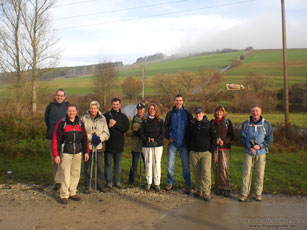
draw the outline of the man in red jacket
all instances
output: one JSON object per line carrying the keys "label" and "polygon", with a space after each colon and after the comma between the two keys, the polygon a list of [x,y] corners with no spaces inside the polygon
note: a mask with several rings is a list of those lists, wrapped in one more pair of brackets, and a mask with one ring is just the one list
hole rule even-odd
{"label": "man in red jacket", "polygon": [[[55,163],[58,164],[61,162],[62,176],[63,179],[61,183],[60,194],[60,200],[62,204],[68,204],[68,198],[76,201],[80,201],[81,199],[79,195],[77,195],[77,188],[79,181],[80,177],[81,161],[81,156],[84,152],[84,161],[88,161],[89,157],[89,149],[88,144],[87,135],[84,124],[77,115],[77,106],[73,104],[69,104],[67,108],[67,113],[66,117],[58,121],[55,128],[53,136],[53,154]],[[62,159],[60,162],[60,156]]]}

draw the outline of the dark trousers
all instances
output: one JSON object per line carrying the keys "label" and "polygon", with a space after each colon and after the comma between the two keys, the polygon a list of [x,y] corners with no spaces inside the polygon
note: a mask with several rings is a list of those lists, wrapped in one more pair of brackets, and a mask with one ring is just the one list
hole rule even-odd
{"label": "dark trousers", "polygon": [[140,152],[136,152],[132,151],[132,165],[130,169],[129,178],[129,182],[130,184],[134,184],[137,176],[137,172],[138,166],[139,158],[140,154],[142,156],[143,164],[145,167],[144,161],[144,157],[142,153]]}
{"label": "dark trousers", "polygon": [[112,158],[114,161],[114,175],[115,183],[120,183],[121,162],[122,153],[113,153],[105,152],[105,176],[107,184],[113,184],[112,169]]}
{"label": "dark trousers", "polygon": [[[96,177],[95,176],[95,158],[94,160],[93,157],[93,155],[91,151],[89,155],[89,160],[86,162],[84,162],[84,182],[85,188],[89,189],[90,176],[91,164],[93,158],[93,166],[92,178]],[[102,157],[103,153],[101,152],[97,152],[97,187],[99,188],[103,187],[103,183],[102,166]],[[92,182],[92,184],[92,189],[94,186]]]}

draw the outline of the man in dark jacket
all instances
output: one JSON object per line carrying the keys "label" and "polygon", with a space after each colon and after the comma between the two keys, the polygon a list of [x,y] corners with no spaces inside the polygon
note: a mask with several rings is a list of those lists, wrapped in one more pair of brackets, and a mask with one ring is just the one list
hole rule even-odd
{"label": "man in dark jacket", "polygon": [[55,96],[54,102],[52,102],[46,107],[44,119],[46,126],[47,126],[46,137],[48,140],[52,165],[54,180],[55,183],[54,190],[58,190],[60,188],[61,182],[61,170],[59,166],[58,168],[58,164],[55,164],[54,159],[52,152],[52,143],[53,133],[57,122],[61,119],[65,117],[67,108],[68,102],[65,102],[66,96],[64,90],[60,88],[56,91]]}
{"label": "man in dark jacket", "polygon": [[106,142],[105,159],[105,175],[108,188],[112,188],[113,184],[112,175],[112,158],[114,161],[114,171],[115,185],[117,188],[121,188],[120,176],[121,166],[121,158],[124,147],[124,134],[128,131],[129,127],[129,121],[126,115],[122,113],[120,109],[121,105],[121,102],[119,98],[113,98],[111,102],[112,104],[112,109],[108,112],[104,114],[106,118],[109,129],[110,135],[110,139]]}
{"label": "man in dark jacket", "polygon": [[210,201],[211,181],[211,166],[212,154],[216,146],[216,132],[210,124],[201,107],[197,107],[194,109],[195,117],[188,126],[187,131],[187,145],[190,152],[191,159],[195,178],[196,182],[196,192],[195,194],[200,196],[206,201]]}
{"label": "man in dark jacket", "polygon": [[138,164],[139,159],[142,154],[142,141],[139,136],[139,130],[145,117],[144,111],[145,113],[145,105],[141,103],[140,103],[136,105],[137,113],[137,114],[133,116],[131,124],[131,128],[132,146],[135,146],[135,151],[132,151],[132,165],[130,169],[129,178],[129,184],[134,184],[137,176],[137,172]]}
{"label": "man in dark jacket", "polygon": [[184,191],[186,194],[190,194],[191,181],[190,170],[190,166],[189,155],[186,146],[186,128],[188,124],[193,117],[191,113],[185,109],[184,105],[183,107],[184,101],[182,95],[176,95],[174,103],[175,105],[173,109],[167,113],[165,120],[165,135],[168,140],[169,138],[168,153],[168,184],[166,187],[167,191],[171,190],[175,181],[174,176],[174,169],[176,158],[177,152],[179,151],[181,159],[185,187]]}

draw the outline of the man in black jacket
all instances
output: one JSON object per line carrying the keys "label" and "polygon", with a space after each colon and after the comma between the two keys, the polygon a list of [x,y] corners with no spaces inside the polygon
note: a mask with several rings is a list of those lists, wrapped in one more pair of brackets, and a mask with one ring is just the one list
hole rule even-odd
{"label": "man in black jacket", "polygon": [[196,190],[197,190],[195,194],[200,196],[206,201],[210,201],[211,181],[211,166],[212,154],[216,146],[216,132],[210,124],[201,107],[197,107],[194,109],[195,117],[188,126],[187,133],[187,141],[188,149],[190,153],[194,174],[196,182]]}
{"label": "man in black jacket", "polygon": [[122,113],[120,109],[121,105],[121,102],[119,98],[113,98],[111,102],[112,104],[112,109],[108,112],[104,114],[106,118],[109,129],[110,135],[110,139],[106,142],[105,159],[105,176],[108,188],[112,188],[113,184],[112,175],[112,158],[114,161],[114,171],[115,185],[117,188],[121,188],[120,176],[121,166],[121,158],[124,147],[124,134],[128,131],[129,127],[129,121],[126,115]]}
{"label": "man in black jacket", "polygon": [[60,188],[61,182],[61,168],[57,166],[59,165],[54,163],[54,158],[52,152],[52,140],[55,127],[58,121],[66,116],[67,106],[70,103],[66,102],[65,103],[66,96],[64,90],[60,88],[56,91],[55,96],[54,102],[51,102],[46,108],[44,118],[45,123],[47,127],[46,136],[47,137],[49,146],[52,165],[54,180],[55,183],[54,190],[58,190]]}

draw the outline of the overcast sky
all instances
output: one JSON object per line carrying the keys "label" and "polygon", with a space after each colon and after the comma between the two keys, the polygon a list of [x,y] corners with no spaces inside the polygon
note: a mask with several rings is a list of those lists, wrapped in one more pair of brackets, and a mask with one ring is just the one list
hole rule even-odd
{"label": "overcast sky", "polygon": [[[60,39],[59,48],[63,50],[60,66],[69,66],[93,64],[103,61],[122,61],[126,64],[133,63],[139,57],[161,52],[167,55],[178,53],[188,53],[200,51],[213,51],[217,49],[228,48],[243,49],[251,45],[256,49],[282,48],[281,31],[281,0],[150,0],[58,0],[51,14],[51,20],[56,36]],[[286,4],[287,36],[287,48],[307,48],[307,0],[285,0]]]}

